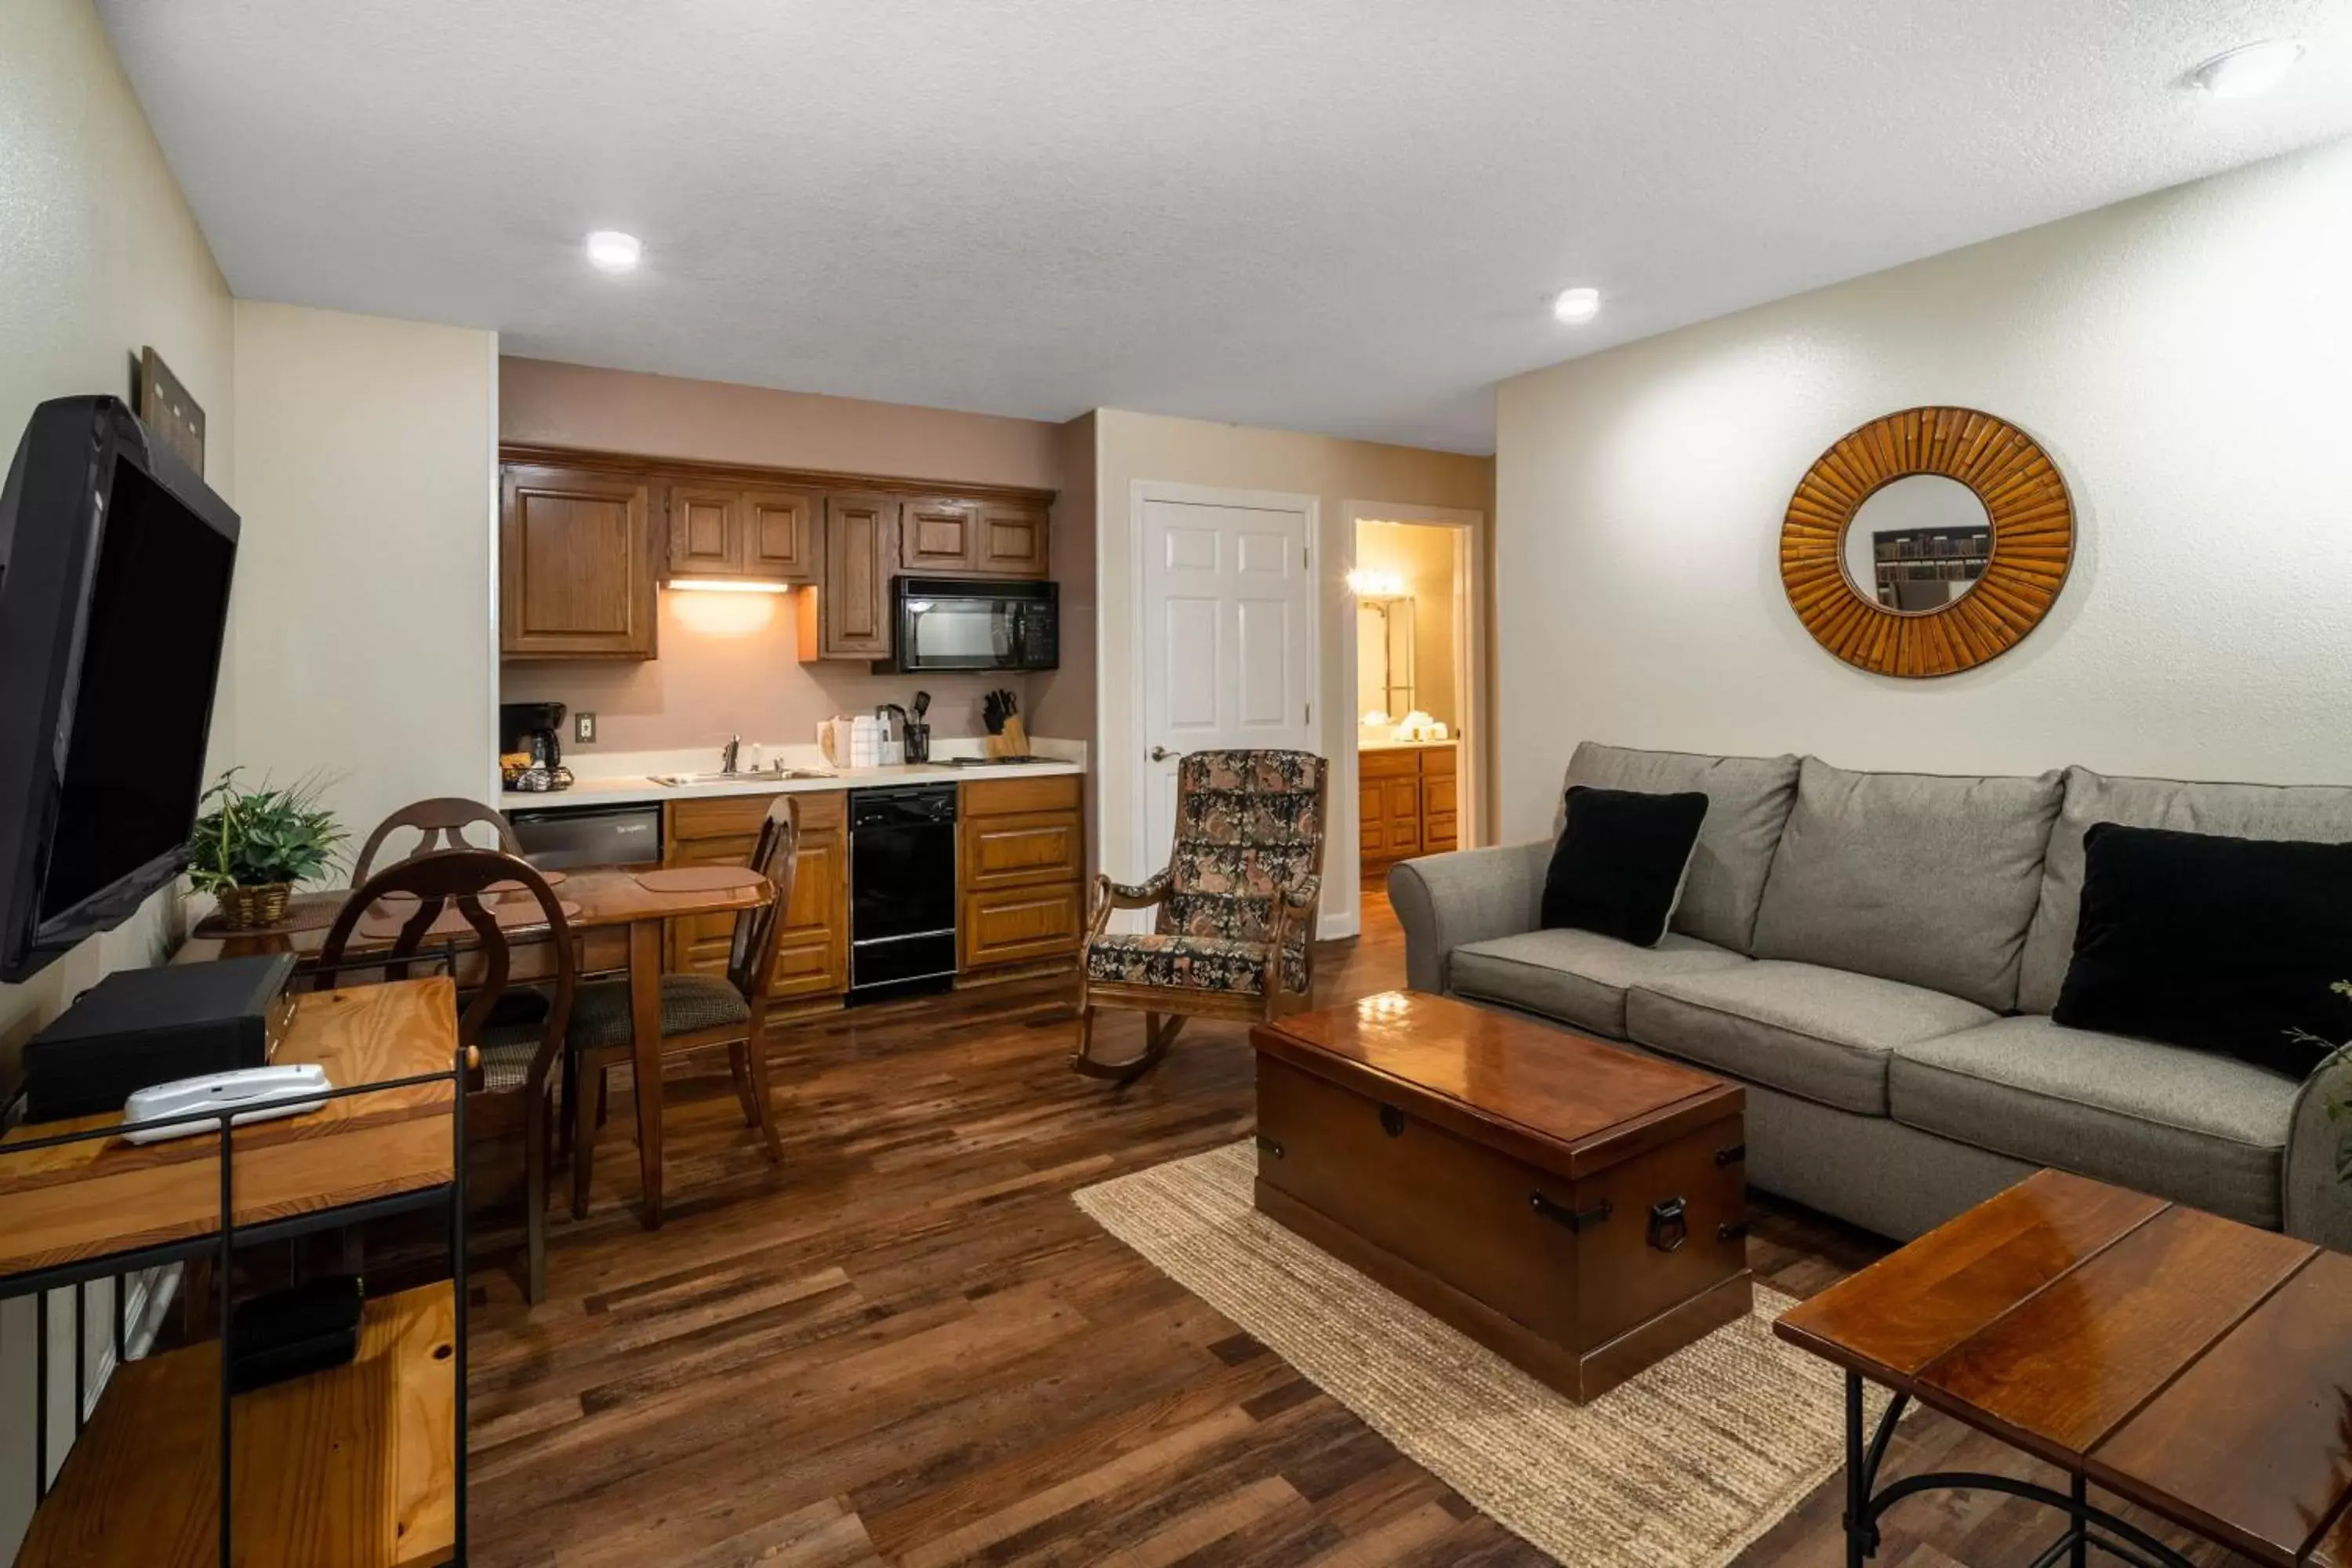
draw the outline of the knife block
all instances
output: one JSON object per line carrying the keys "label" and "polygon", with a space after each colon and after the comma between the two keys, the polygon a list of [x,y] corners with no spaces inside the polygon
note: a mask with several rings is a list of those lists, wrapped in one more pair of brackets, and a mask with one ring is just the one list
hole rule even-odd
{"label": "knife block", "polygon": [[1030,744],[1023,720],[1015,716],[1006,720],[1002,733],[985,737],[985,753],[992,758],[1025,756],[1031,754]]}

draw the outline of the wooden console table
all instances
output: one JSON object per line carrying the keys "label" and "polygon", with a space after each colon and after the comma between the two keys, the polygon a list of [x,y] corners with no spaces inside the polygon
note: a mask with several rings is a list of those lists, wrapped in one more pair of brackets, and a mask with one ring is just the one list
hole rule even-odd
{"label": "wooden console table", "polygon": [[[1992,1489],[2041,1500],[2068,1514],[2068,1529],[2037,1562],[2082,1563],[2091,1547],[2130,1563],[2187,1568],[2188,1558],[2088,1500],[2091,1483],[2262,1563],[2287,1568],[2352,1566],[2352,1458],[2344,1437],[2352,1404],[2352,1256],[2059,1172],[2042,1171],[1793,1309],[1776,1326],[1780,1337],[1847,1369],[1847,1563],[1859,1565],[1876,1553],[1878,1518],[1907,1496],[1936,1489]],[[2071,1481],[2066,1494],[2009,1476],[1953,1472],[1910,1475],[1879,1487],[1877,1473],[1902,1409],[1913,1397],[2060,1468]],[[1861,1384],[1865,1378],[1896,1392],[1874,1436],[1865,1436]]]}
{"label": "wooden console table", "polygon": [[[20,1565],[121,1563],[187,1568],[221,1562],[225,1494],[236,1563],[246,1568],[332,1564],[356,1568],[417,1568],[463,1558],[465,1303],[448,1280],[368,1301],[355,1362],[224,1401],[217,1341],[126,1363],[120,1360],[121,1277],[153,1266],[222,1252],[224,1212],[234,1246],[257,1245],[384,1215],[450,1205],[453,1281],[463,1275],[461,1123],[454,982],[438,977],[301,995],[275,1061],[321,1064],[341,1095],[312,1113],[235,1128],[226,1191],[217,1131],[137,1147],[111,1136],[50,1144],[62,1134],[111,1131],[119,1115],[22,1126],[0,1140],[0,1297],[42,1293],[45,1338],[49,1289],[74,1289],[79,1353],[82,1282],[116,1276],[118,1363],[102,1398],[37,1508],[17,1560]],[[35,1466],[47,1477],[45,1402]],[[73,1389],[79,1429],[83,1358],[78,1353]],[[222,1486],[223,1431],[233,1463]],[[377,1091],[363,1085],[420,1079]]]}

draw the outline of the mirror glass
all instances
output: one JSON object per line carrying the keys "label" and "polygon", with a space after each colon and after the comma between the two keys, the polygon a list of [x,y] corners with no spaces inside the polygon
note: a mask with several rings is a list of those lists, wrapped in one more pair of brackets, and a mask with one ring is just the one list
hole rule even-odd
{"label": "mirror glass", "polygon": [[[1394,723],[1414,709],[1413,634],[1414,628],[1413,599],[1409,596],[1359,599],[1359,689],[1357,705],[1360,722]],[[1369,720],[1375,712],[1385,716],[1379,720]]]}
{"label": "mirror glass", "polygon": [[1938,474],[1913,474],[1892,480],[1869,496],[1849,523],[1843,545],[1843,569],[1858,593],[1882,607],[1904,614],[1935,611],[1969,593],[1990,561],[1993,530],[1988,512],[1973,490],[1958,480]]}

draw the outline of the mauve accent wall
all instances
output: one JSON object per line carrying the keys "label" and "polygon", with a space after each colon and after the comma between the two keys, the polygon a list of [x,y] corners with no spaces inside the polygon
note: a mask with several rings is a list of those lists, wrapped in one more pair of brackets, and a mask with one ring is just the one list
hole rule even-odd
{"label": "mauve accent wall", "polygon": [[[1088,450],[1061,425],[508,357],[500,362],[500,440],[749,466],[805,468],[954,483],[1022,486],[1064,492],[1055,507],[1054,572],[1067,605],[1092,603],[1092,501],[1072,518],[1070,455]],[[1034,734],[1092,741],[1092,704],[1051,700],[1048,692],[1090,687],[1087,647],[1067,647],[1060,677],[877,676],[855,660],[800,664],[795,654],[795,602],[782,596],[661,594],[658,658],[647,662],[518,661],[502,665],[501,700],[554,700],[598,713],[598,741],[578,753],[720,746],[732,733],[761,742],[811,742],[820,720],[930,691],[934,731],[941,738],[982,733],[981,701],[986,689],[1007,685],[1022,696]]]}

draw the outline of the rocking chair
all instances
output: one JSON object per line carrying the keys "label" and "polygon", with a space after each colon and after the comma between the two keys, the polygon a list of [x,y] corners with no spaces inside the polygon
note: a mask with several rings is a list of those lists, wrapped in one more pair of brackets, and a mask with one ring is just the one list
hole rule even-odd
{"label": "rocking chair", "polygon": [[[1082,953],[1078,1047],[1071,1065],[1079,1073],[1129,1084],[1157,1066],[1190,1016],[1265,1022],[1309,1005],[1312,974],[1312,937],[1319,894],[1327,798],[1327,763],[1321,756],[1297,751],[1219,751],[1191,753],[1180,761],[1174,839],[1170,865],[1139,886],[1100,878]],[[1128,1060],[1105,1061],[1093,1055],[1093,1018],[1097,1005],[1144,1012],[1146,1047]],[[1113,910],[1157,908],[1155,929],[1147,934],[1107,931]]]}

